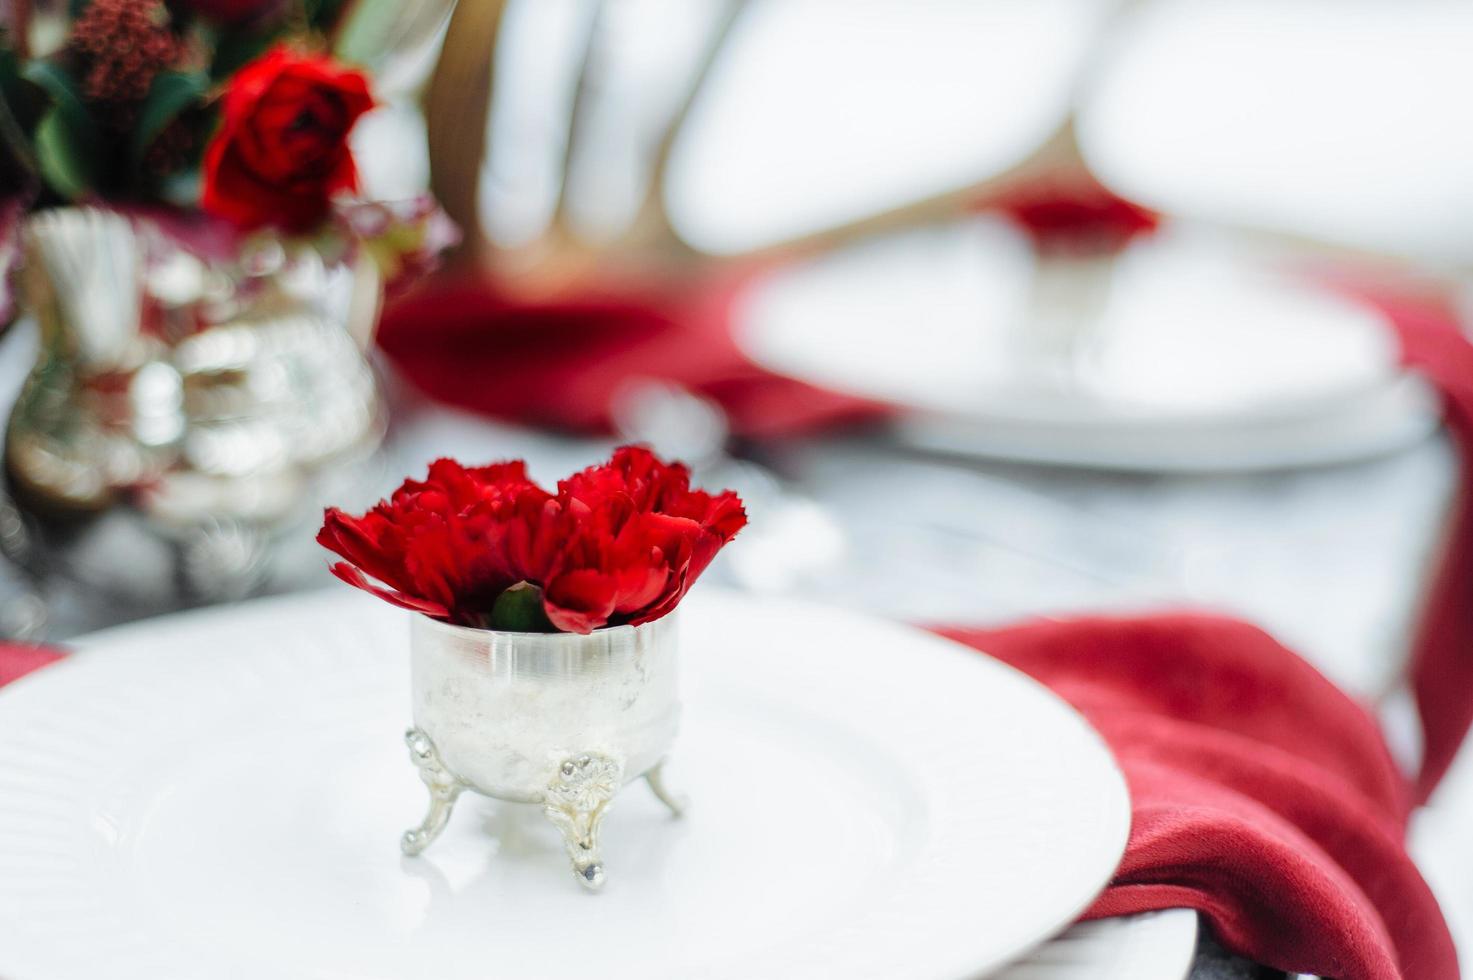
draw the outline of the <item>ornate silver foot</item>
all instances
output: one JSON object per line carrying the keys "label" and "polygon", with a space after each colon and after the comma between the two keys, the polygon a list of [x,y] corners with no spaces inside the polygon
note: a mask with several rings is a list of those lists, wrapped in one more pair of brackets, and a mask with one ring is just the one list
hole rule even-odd
{"label": "ornate silver foot", "polygon": [[445,827],[458,796],[465,787],[456,777],[445,768],[433,743],[425,733],[416,728],[411,728],[405,734],[405,741],[409,749],[411,760],[419,770],[420,777],[429,791],[431,799],[429,808],[421,824],[416,828],[406,831],[401,838],[401,849],[404,854],[412,856],[419,854],[435,840]]}
{"label": "ornate silver foot", "polygon": [[672,815],[678,818],[684,816],[690,805],[689,800],[685,795],[672,791],[667,785],[664,779],[663,768],[666,763],[663,759],[645,774],[645,778],[653,794],[671,811]]}
{"label": "ornate silver foot", "polygon": [[605,878],[599,843],[599,832],[602,821],[614,796],[622,784],[623,765],[621,760],[598,754],[589,753],[569,758],[562,762],[548,787],[544,803],[544,814],[562,834],[575,874],[584,886],[596,890],[602,887]]}

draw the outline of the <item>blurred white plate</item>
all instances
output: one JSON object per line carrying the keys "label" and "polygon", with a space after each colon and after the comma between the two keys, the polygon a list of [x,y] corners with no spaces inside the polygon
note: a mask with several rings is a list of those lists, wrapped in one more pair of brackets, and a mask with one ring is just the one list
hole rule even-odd
{"label": "blurred white plate", "polygon": [[798,237],[964,187],[1014,165],[1043,143],[1066,115],[1080,67],[1111,5],[1107,0],[938,0],[899,4],[882,0],[759,0],[749,3],[675,147],[665,199],[675,226],[687,241],[706,252],[731,253]]}
{"label": "blurred white plate", "polygon": [[1039,685],[996,662],[915,629],[814,606],[739,598],[707,590],[685,609],[686,718],[673,776],[696,801],[690,818],[673,823],[637,783],[627,788],[604,827],[609,882],[602,895],[585,894],[567,872],[558,837],[535,808],[465,798],[445,834],[421,860],[398,856],[398,833],[419,819],[424,793],[401,748],[408,704],[404,614],[347,592],[268,601],[134,625],[78,642],[79,653],[0,692],[0,974],[28,980],[291,977],[638,977],[933,978],[951,980],[997,967],[1062,928],[1088,903],[1116,866],[1127,836],[1130,809],[1123,780],[1103,744],[1079,716]]}
{"label": "blurred white plate", "polygon": [[1401,370],[1390,325],[1378,311],[1246,260],[1219,239],[1168,231],[1129,248],[1115,271],[1100,320],[1082,331],[1068,358],[1051,352],[1037,329],[1025,329],[1034,257],[1022,236],[999,219],[974,218],[935,228],[893,235],[776,273],[754,285],[735,314],[738,340],[752,357],[769,368],[842,391],[875,397],[911,410],[897,425],[904,440],[941,451],[1057,463],[1157,470],[1253,469],[1338,461],[1389,451],[1426,437],[1438,424],[1437,398],[1424,383]]}

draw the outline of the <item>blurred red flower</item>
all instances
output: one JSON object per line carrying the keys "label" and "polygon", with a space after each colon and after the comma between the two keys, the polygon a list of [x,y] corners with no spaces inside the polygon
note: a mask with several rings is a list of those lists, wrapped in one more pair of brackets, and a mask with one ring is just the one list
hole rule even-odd
{"label": "blurred red flower", "polygon": [[306,231],[328,218],[333,194],[357,189],[357,172],[346,139],[356,120],[374,105],[365,75],[324,57],[301,54],[279,45],[241,69],[231,80],[224,96],[221,126],[207,147],[204,161],[202,207],[246,230],[270,225],[288,232]]}
{"label": "blurred red flower", "polygon": [[1154,212],[1116,195],[1096,184],[1077,186],[1042,182],[1036,185],[1025,186],[987,204],[989,208],[1000,211],[1009,217],[1031,238],[1036,249],[1046,252],[1085,255],[1118,251],[1135,238],[1151,234],[1159,227],[1161,217]]}
{"label": "blurred red flower", "polygon": [[449,459],[434,462],[425,481],[407,481],[392,496],[358,519],[329,508],[317,541],[344,558],[332,570],[345,581],[400,606],[465,626],[495,626],[492,612],[505,592],[524,583],[537,589],[546,619],[558,631],[585,633],[608,625],[637,624],[661,618],[675,607],[718,552],[747,522],[741,501],[730,491],[712,495],[690,487],[687,467],[661,461],[645,448],[623,447],[607,462],[562,481],[554,495],[530,481],[520,460],[470,470]]}

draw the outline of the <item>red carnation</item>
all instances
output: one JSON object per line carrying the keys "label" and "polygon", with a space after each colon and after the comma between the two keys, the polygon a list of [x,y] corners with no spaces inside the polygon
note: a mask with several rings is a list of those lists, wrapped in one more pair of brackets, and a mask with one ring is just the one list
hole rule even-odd
{"label": "red carnation", "polygon": [[448,459],[435,462],[425,482],[407,481],[392,497],[358,519],[329,509],[317,541],[346,559],[332,569],[343,580],[401,606],[462,625],[483,626],[494,623],[492,611],[506,592],[525,583],[539,590],[542,610],[552,628],[582,634],[609,625],[649,622],[671,612],[720,549],[746,524],[740,500],[730,491],[714,495],[690,488],[687,468],[665,463],[643,448],[624,447],[606,464],[592,467],[562,482],[554,496],[530,481],[520,461],[470,470]]}
{"label": "red carnation", "polygon": [[270,225],[289,232],[308,231],[328,217],[332,195],[357,188],[357,172],[346,139],[356,120],[374,105],[365,76],[327,58],[296,53],[279,46],[242,68],[231,80],[223,100],[221,125],[205,152],[202,203],[204,210],[226,218],[245,230]]}

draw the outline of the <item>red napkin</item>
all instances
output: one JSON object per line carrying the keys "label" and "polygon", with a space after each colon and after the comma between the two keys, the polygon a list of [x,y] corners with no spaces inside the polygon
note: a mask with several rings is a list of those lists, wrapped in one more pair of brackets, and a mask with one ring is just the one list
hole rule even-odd
{"label": "red napkin", "polygon": [[1075,705],[1106,738],[1126,774],[1133,805],[1132,830],[1125,858],[1110,885],[1085,915],[1091,919],[1180,906],[1200,910],[1226,948],[1276,968],[1350,980],[1450,980],[1459,976],[1455,951],[1437,904],[1403,847],[1411,790],[1387,753],[1374,718],[1305,662],[1251,625],[1204,615],[1174,614],[1135,619],[1091,618],[990,630],[950,628],[938,631],[994,655],[1038,679]]}
{"label": "red napkin", "polygon": [[1367,286],[1363,280],[1341,279],[1340,288],[1380,307],[1393,320],[1400,339],[1404,362],[1431,382],[1442,394],[1444,426],[1458,454],[1461,476],[1444,537],[1441,561],[1425,598],[1413,648],[1410,677],[1423,728],[1424,757],[1416,788],[1416,802],[1424,802],[1441,780],[1473,723],[1473,485],[1473,343],[1463,331],[1456,312],[1443,297],[1413,292],[1398,284]]}
{"label": "red napkin", "polygon": [[378,343],[405,376],[428,394],[451,405],[515,421],[575,431],[608,432],[609,408],[618,387],[636,378],[672,380],[721,404],[734,434],[764,439],[873,419],[889,413],[881,404],[820,389],[764,370],[743,356],[728,330],[730,310],[737,292],[751,275],[734,275],[720,281],[665,285],[655,289],[609,288],[536,304],[515,303],[489,282],[460,278],[429,284],[388,309],[379,329]]}

